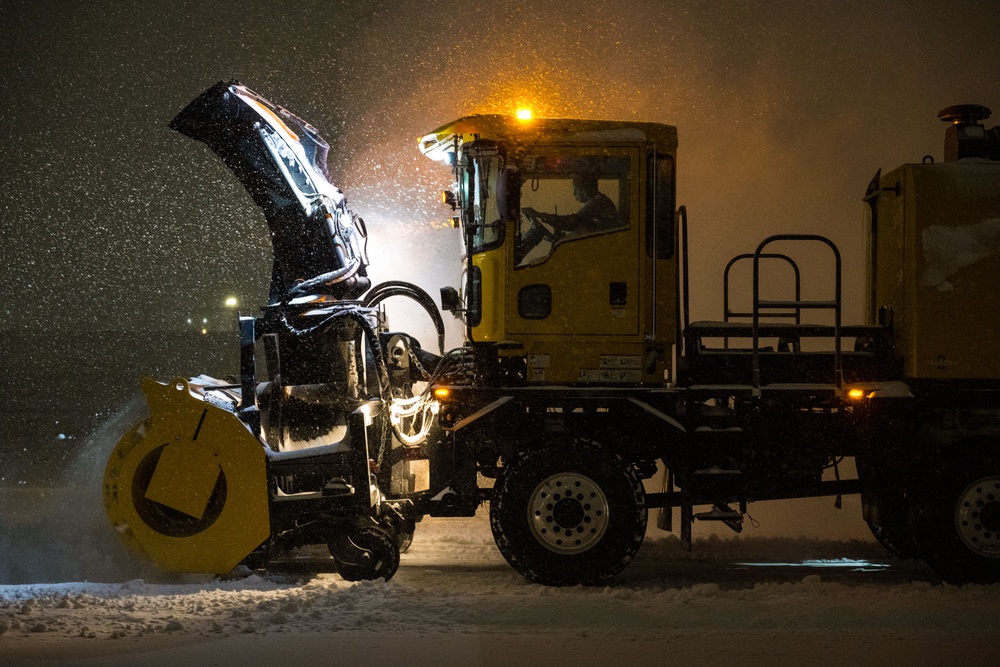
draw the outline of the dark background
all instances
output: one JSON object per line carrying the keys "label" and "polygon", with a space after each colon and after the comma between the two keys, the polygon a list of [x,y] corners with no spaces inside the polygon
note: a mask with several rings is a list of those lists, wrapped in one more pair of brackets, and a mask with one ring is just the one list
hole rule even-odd
{"label": "dark background", "polygon": [[[458,280],[457,238],[435,196],[451,176],[416,150],[416,137],[460,115],[533,106],[538,114],[667,122],[679,126],[678,198],[691,212],[693,317],[719,317],[721,269],[731,255],[752,249],[768,232],[791,231],[826,233],[845,252],[846,321],[863,316],[862,193],[876,169],[941,155],[943,128],[935,113],[954,103],[981,103],[1000,111],[1000,2],[791,2],[675,0],[528,2],[302,0],[298,2],[110,0],[78,2],[0,0],[0,437],[0,485],[60,481],[64,464],[89,443],[88,434],[136,394],[141,374],[164,379],[203,372],[222,376],[236,371],[235,312],[222,304],[234,295],[245,312],[255,310],[265,295],[271,262],[266,224],[238,182],[206,148],[166,129],[170,119],[203,89],[221,79],[235,79],[312,122],[331,143],[330,174],[371,228],[372,278],[413,280],[432,293]],[[402,310],[397,326],[428,337],[425,321]]]}

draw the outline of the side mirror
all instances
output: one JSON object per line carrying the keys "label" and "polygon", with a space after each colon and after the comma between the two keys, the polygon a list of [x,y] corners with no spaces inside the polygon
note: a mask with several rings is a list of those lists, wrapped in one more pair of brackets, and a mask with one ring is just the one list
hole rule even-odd
{"label": "side mirror", "polygon": [[520,194],[521,182],[518,167],[509,166],[504,168],[499,172],[496,189],[497,208],[502,220],[518,219],[520,212]]}
{"label": "side mirror", "polygon": [[450,312],[456,317],[460,317],[460,314],[463,309],[461,300],[458,291],[453,287],[444,287],[440,289],[442,310]]}

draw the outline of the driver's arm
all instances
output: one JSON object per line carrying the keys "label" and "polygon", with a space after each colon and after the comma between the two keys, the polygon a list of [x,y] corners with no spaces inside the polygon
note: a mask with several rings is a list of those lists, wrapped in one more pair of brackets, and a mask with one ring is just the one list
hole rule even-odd
{"label": "driver's arm", "polygon": [[530,207],[521,208],[522,213],[531,220],[536,220],[552,226],[557,231],[564,232],[575,216],[571,214],[567,216],[542,212]]}

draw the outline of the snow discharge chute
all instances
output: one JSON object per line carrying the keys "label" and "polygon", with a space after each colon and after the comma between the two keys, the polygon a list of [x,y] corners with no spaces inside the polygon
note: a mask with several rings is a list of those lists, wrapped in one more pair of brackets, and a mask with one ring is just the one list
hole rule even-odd
{"label": "snow discharge chute", "polygon": [[204,92],[172,120],[171,128],[210,147],[234,173],[266,216],[273,246],[274,262],[270,299],[273,303],[285,298],[305,295],[318,289],[341,299],[357,298],[371,286],[365,268],[367,262],[358,239],[366,234],[363,222],[349,211],[344,194],[328,180],[326,162],[329,145],[310,124],[235,82],[220,82]]}

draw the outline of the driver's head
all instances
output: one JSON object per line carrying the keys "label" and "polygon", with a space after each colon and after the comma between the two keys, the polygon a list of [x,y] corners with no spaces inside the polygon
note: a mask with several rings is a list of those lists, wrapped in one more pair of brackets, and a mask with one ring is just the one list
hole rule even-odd
{"label": "driver's head", "polygon": [[598,179],[596,174],[592,173],[581,173],[574,176],[573,181],[573,186],[574,196],[577,201],[582,202],[588,201],[598,194]]}

